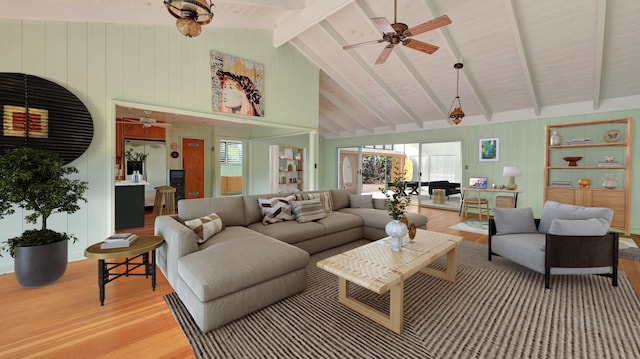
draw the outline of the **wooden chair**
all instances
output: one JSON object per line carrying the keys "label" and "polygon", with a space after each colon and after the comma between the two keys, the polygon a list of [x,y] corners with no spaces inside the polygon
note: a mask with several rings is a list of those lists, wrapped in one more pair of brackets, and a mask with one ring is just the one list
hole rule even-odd
{"label": "wooden chair", "polygon": [[176,188],[168,186],[159,186],[155,187],[156,191],[156,196],[155,196],[153,212],[154,217],[162,215],[171,214],[175,214],[175,196]]}
{"label": "wooden chair", "polygon": [[470,197],[464,196],[462,204],[462,212],[464,217],[467,217],[468,207],[474,207],[478,209],[479,220],[482,220],[482,214],[485,213],[488,219],[490,215],[490,211],[488,201],[486,198],[481,198],[478,192],[478,197]]}

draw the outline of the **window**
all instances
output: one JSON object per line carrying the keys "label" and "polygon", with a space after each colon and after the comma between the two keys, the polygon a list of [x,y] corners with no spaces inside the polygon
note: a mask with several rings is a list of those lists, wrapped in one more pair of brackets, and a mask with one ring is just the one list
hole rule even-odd
{"label": "window", "polygon": [[242,164],[243,157],[242,148],[242,141],[221,140],[220,143],[220,164]]}

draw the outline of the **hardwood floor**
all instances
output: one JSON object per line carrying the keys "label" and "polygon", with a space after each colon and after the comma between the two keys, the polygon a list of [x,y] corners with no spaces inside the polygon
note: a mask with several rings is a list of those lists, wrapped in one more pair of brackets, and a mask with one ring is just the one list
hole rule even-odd
{"label": "hardwood floor", "polygon": [[[83,260],[70,263],[65,274],[59,281],[41,288],[28,289],[20,287],[13,274],[0,275],[0,301],[2,328],[0,339],[0,357],[5,358],[162,358],[194,358],[189,345],[164,301],[163,295],[174,291],[160,272],[158,272],[156,292],[151,290],[150,280],[143,277],[120,278],[106,285],[105,306],[100,306],[97,282],[97,260]],[[459,235],[468,240],[483,243],[487,242],[487,235],[453,230],[449,227],[461,221],[456,211],[420,208],[420,212],[428,216],[430,230]],[[630,278],[636,292],[640,297],[640,262],[620,259],[620,268]],[[134,231],[140,234],[153,234],[153,218],[149,212],[145,217],[145,227]]]}

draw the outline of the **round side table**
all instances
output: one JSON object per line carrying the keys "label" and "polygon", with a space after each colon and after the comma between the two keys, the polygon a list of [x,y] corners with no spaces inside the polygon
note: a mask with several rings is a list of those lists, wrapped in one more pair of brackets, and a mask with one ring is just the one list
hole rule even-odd
{"label": "round side table", "polygon": [[[122,276],[143,276],[147,277],[151,276],[152,288],[155,292],[156,280],[156,255],[155,250],[162,245],[164,241],[162,237],[146,235],[140,235],[136,241],[129,247],[105,249],[100,248],[103,242],[97,243],[89,247],[85,251],[86,258],[98,259],[98,282],[100,294],[100,303],[104,306],[105,292],[105,285],[110,282]],[[133,271],[140,267],[144,267],[144,273],[134,273]],[[117,261],[107,262],[106,259],[120,259],[124,257],[124,261]],[[149,252],[151,252],[151,261],[149,261]]]}

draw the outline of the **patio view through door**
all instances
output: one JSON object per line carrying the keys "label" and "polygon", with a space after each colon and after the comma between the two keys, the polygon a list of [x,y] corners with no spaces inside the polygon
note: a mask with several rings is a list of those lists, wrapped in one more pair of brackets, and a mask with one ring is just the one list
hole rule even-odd
{"label": "patio view through door", "polygon": [[359,193],[370,193],[377,197],[382,196],[379,187],[388,188],[388,184],[396,179],[396,168],[404,173],[404,180],[408,182],[408,190],[412,195],[412,204],[431,207],[444,207],[459,208],[460,195],[450,196],[444,206],[434,204],[429,193],[428,182],[433,181],[446,180],[453,183],[460,183],[463,177],[462,164],[462,141],[448,141],[450,142],[373,145],[338,149],[338,188],[353,188]]}
{"label": "patio view through door", "polygon": [[[422,143],[420,147],[419,165],[421,169],[420,178],[420,182],[424,184],[433,181],[441,181],[446,180],[452,183],[461,183],[463,178],[462,161],[462,141],[448,141],[450,142]],[[419,198],[419,205],[423,206],[458,209],[460,204],[460,195],[449,196],[446,200],[444,204],[435,204],[428,191],[428,186],[423,186]]]}

